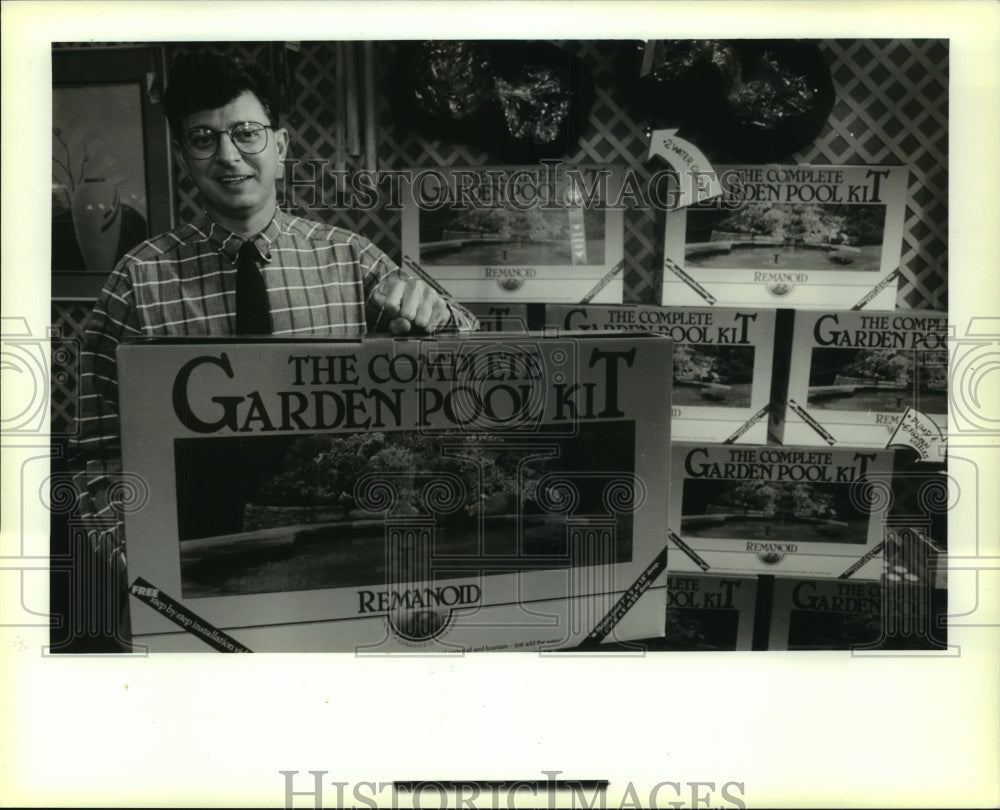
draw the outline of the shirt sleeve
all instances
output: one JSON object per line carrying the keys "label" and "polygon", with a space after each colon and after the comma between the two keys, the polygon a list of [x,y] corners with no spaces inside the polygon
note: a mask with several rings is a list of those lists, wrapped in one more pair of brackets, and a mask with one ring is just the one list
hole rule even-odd
{"label": "shirt sleeve", "polygon": [[[366,238],[354,234],[356,239],[355,246],[364,287],[366,318],[369,331],[374,332],[387,331],[389,325],[384,320],[382,311],[371,304],[371,295],[382,280],[393,274],[404,279],[417,278],[416,274],[398,266],[389,257]],[[460,332],[471,332],[479,329],[478,319],[463,306],[447,295],[443,296],[451,314],[451,319],[442,329],[453,329]]]}
{"label": "shirt sleeve", "polygon": [[[113,544],[109,552],[120,554],[123,534],[120,525],[120,512],[112,503],[116,483],[120,483],[122,471],[116,350],[121,341],[142,334],[127,266],[124,261],[111,273],[85,327],[80,357],[81,372],[77,406],[77,431],[70,444],[69,462],[78,496],[78,507],[82,520],[99,524],[105,530],[93,535]],[[109,542],[107,528],[110,523],[114,528]]]}

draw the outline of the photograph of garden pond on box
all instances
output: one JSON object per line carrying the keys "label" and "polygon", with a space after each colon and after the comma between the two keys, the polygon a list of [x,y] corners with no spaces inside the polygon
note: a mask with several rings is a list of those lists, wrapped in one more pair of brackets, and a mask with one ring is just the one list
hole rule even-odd
{"label": "photograph of garden pond on box", "polygon": [[885,220],[885,205],[808,204],[802,203],[747,203],[736,211],[692,209],[687,218],[685,259],[688,267],[738,269],[850,270],[876,273],[880,269]]}
{"label": "photograph of garden pond on box", "polygon": [[743,408],[750,406],[754,378],[755,358],[755,346],[722,346],[683,344],[675,347],[673,404],[695,406],[714,404],[724,407]]}
{"label": "photograph of garden pond on box", "polygon": [[911,405],[922,412],[943,415],[947,413],[947,377],[948,357],[946,349],[924,350],[823,348],[813,348],[807,402],[810,407],[828,410],[881,411],[900,413]]}
{"label": "photograph of garden pond on box", "polygon": [[682,532],[687,535],[716,538],[811,542],[865,543],[870,512],[860,509],[856,496],[852,497],[850,483],[806,483],[787,481],[688,480],[684,484],[681,524]]}
{"label": "photograph of garden pond on box", "polygon": [[[521,557],[525,570],[565,567],[571,563],[567,519],[583,524],[589,517],[608,530],[606,547],[589,549],[593,564],[629,562],[632,558],[632,512],[609,512],[602,498],[609,479],[633,470],[635,434],[633,422],[610,422],[583,426],[576,437],[511,441],[452,433],[432,436],[417,432],[369,432],[357,434],[236,438],[178,439],[175,445],[182,586],[184,598],[362,586],[387,582],[391,563],[387,523],[417,521],[429,524],[433,545],[423,551],[433,555]],[[588,465],[601,470],[605,477],[585,475]],[[565,488],[568,479],[576,485],[571,496]]]}
{"label": "photograph of garden pond on box", "polygon": [[412,170],[412,178],[403,191],[402,248],[404,263],[414,262],[458,300],[466,301],[576,302],[589,297],[596,302],[621,303],[623,295],[623,271],[624,207],[616,202],[622,183],[622,168],[564,164],[553,161],[543,165]]}
{"label": "photograph of garden pond on box", "polygon": [[947,428],[948,394],[948,350],[949,330],[947,313],[931,311],[868,312],[854,311],[795,312],[786,406],[775,431],[785,444],[836,444],[885,447],[909,408],[925,416],[929,428],[943,436]]}

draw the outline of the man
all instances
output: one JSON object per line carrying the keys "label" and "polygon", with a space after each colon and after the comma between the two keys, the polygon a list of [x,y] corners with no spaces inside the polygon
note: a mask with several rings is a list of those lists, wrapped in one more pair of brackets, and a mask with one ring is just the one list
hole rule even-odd
{"label": "man", "polygon": [[105,530],[94,536],[94,546],[122,573],[122,540],[114,497],[128,497],[128,482],[119,483],[121,474],[116,349],[126,339],[150,336],[225,336],[243,334],[349,336],[379,330],[397,334],[429,335],[446,328],[475,330],[476,319],[461,306],[443,299],[428,283],[405,272],[366,239],[348,231],[292,216],[277,208],[275,181],[288,149],[288,132],[279,127],[267,78],[260,70],[233,57],[195,55],[182,58],[173,67],[164,99],[176,160],[197,188],[206,211],[191,222],[142,243],[124,256],[108,279],[84,331],[78,411],[78,431],[71,458],[81,514]]}

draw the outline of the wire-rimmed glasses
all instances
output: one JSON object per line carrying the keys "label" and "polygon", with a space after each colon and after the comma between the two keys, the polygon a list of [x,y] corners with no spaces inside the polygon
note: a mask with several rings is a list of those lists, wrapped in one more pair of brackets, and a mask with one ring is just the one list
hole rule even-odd
{"label": "wire-rimmed glasses", "polygon": [[256,122],[240,122],[225,130],[217,130],[207,127],[194,127],[186,130],[181,134],[180,143],[186,154],[195,159],[202,160],[215,156],[218,150],[221,136],[226,133],[235,147],[243,154],[258,154],[267,146],[267,131],[272,127]]}

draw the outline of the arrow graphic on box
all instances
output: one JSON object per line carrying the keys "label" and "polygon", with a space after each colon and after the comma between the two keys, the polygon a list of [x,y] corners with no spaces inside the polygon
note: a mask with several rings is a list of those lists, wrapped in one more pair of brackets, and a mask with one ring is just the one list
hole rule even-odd
{"label": "arrow graphic on box", "polygon": [[921,461],[939,461],[945,459],[947,444],[947,438],[938,425],[931,418],[910,406],[903,414],[899,422],[887,443],[887,447],[898,446],[907,446],[917,451]]}
{"label": "arrow graphic on box", "polygon": [[676,207],[681,208],[719,196],[723,193],[718,177],[709,160],[694,144],[682,138],[677,137],[677,129],[664,129],[652,131],[647,161],[657,154],[664,159],[679,175],[680,193]]}

